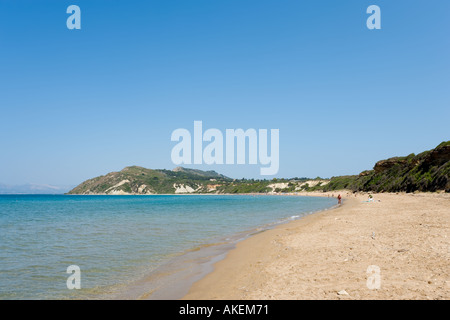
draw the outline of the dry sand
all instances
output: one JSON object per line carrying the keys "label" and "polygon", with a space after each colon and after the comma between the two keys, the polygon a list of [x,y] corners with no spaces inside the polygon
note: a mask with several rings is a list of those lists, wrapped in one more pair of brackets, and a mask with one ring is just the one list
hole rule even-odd
{"label": "dry sand", "polygon": [[194,284],[184,299],[246,299],[435,299],[450,299],[450,194],[374,194],[374,202],[367,202],[367,194],[354,195],[343,192],[344,204],[336,209],[320,212],[258,234],[238,243],[236,248],[230,251],[224,260],[217,262],[213,271]]}

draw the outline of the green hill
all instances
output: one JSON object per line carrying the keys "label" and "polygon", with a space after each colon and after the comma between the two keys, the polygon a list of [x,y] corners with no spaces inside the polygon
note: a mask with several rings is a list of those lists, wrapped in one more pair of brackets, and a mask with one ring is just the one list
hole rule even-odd
{"label": "green hill", "polygon": [[433,191],[444,190],[450,193],[450,141],[440,143],[436,148],[423,152],[417,155],[413,154],[402,157],[395,157],[378,161],[372,170],[363,171],[359,175],[332,177],[330,183],[322,188],[323,191],[346,189],[357,191],[386,192],[396,192]]}
{"label": "green hill", "polygon": [[261,180],[249,179],[232,179],[213,171],[205,171],[178,167],[173,170],[153,170],[135,166],[125,168],[119,172],[112,172],[104,176],[100,176],[86,181],[73,189],[67,194],[103,194],[114,195],[137,194],[164,194],[187,193],[218,193],[225,194],[260,193],[274,192],[278,193],[293,192],[305,190],[312,186],[319,186],[330,182],[319,178],[314,179],[298,178],[288,180],[284,179]]}
{"label": "green hill", "polygon": [[104,176],[100,176],[86,181],[68,192],[68,194],[169,194],[186,191],[193,192],[192,190],[199,192],[208,192],[208,186],[218,181],[221,183],[232,179],[212,171],[204,171],[179,167],[172,170],[154,170],[136,166],[131,166],[125,168],[119,172],[112,172]]}

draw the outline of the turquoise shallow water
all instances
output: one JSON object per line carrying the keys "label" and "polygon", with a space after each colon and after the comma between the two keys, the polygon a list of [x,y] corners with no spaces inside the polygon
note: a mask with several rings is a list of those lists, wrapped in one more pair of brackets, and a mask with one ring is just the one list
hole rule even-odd
{"label": "turquoise shallow water", "polygon": [[[328,198],[285,196],[213,195],[163,195],[141,196],[78,196],[56,195],[0,195],[0,299],[78,299],[95,298],[148,274],[175,256],[192,248],[214,242],[219,239],[259,227],[265,227],[333,206],[337,200]],[[69,265],[78,265],[81,271],[81,290],[71,290],[67,288],[66,281],[69,276],[66,272]]]}

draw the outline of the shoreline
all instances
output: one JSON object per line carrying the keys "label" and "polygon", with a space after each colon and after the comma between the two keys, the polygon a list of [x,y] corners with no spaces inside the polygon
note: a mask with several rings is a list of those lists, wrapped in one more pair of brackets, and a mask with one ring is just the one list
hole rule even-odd
{"label": "shoreline", "polygon": [[[162,194],[106,194],[102,193],[96,194],[0,194],[1,195],[55,195],[78,196],[194,196],[198,195],[203,196],[238,196],[243,195],[250,196],[314,196],[321,197],[321,194],[330,194],[334,192],[310,191],[297,191],[299,192],[287,193],[279,193],[275,192],[261,193],[184,193]],[[334,193],[339,194],[335,190]]]}
{"label": "shoreline", "polygon": [[[288,217],[265,224],[253,226],[249,229],[230,234],[221,235],[209,243],[204,243],[200,245],[186,250],[175,255],[147,275],[124,286],[119,292],[105,297],[106,299],[161,300],[178,300],[184,297],[195,283],[214,271],[214,265],[224,259],[231,250],[235,249],[237,244],[256,235],[267,231],[288,223],[316,213],[331,210],[337,206],[337,203],[331,206],[311,212],[305,212],[302,214]],[[311,195],[302,195],[308,197],[315,197]],[[254,194],[260,196],[267,196],[259,194]]]}
{"label": "shoreline", "polygon": [[[333,209],[313,213],[256,234],[241,241],[220,260],[214,264],[214,269],[192,285],[188,293],[181,299],[196,300],[304,299],[450,299],[450,253],[449,249],[450,195],[445,193],[391,193],[373,194],[375,201],[367,202],[367,193],[353,193],[341,190],[332,192],[306,192],[296,194],[300,196],[336,196],[340,193],[344,201],[342,205]],[[379,287],[369,288],[368,279],[373,279],[373,266],[379,267],[379,273],[374,275],[380,279]]]}

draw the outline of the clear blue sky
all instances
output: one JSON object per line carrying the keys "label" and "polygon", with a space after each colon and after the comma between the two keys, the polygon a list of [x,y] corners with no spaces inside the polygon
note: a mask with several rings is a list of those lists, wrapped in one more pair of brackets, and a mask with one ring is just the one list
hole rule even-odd
{"label": "clear blue sky", "polygon": [[[124,1],[0,0],[0,183],[9,184],[37,183],[59,185],[75,185],[89,178],[134,165],[150,168],[174,168],[170,155],[174,142],[169,141],[172,131],[178,128],[193,130],[193,120],[202,120],[204,128],[280,129],[280,169],[276,177],[308,177],[356,174],[372,167],[378,159],[428,150],[450,137],[450,1],[362,0],[331,1],[204,0]],[[216,171],[235,178],[259,178],[259,165],[189,166]],[[76,3],[81,9],[81,30],[68,30],[66,7]],[[368,30],[366,8],[373,3],[381,8],[381,30]]]}

